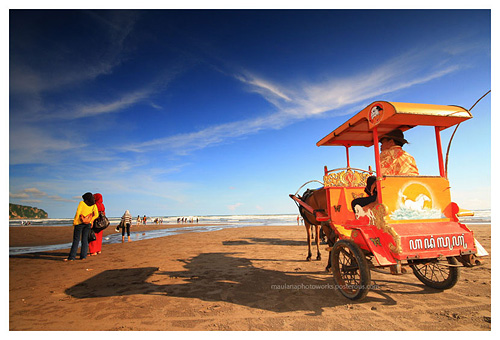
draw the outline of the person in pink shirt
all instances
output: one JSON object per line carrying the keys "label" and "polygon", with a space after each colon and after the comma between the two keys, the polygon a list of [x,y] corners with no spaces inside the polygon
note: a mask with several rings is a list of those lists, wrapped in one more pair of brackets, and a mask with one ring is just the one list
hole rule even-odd
{"label": "person in pink shirt", "polygon": [[[89,256],[93,256],[97,255],[101,253],[102,245],[103,230],[99,230],[101,231],[95,232],[96,238],[96,240],[89,242]],[[97,194],[94,194],[95,203],[97,207],[99,214],[105,214],[105,207],[103,204],[103,199],[101,194],[99,193],[95,193]]]}

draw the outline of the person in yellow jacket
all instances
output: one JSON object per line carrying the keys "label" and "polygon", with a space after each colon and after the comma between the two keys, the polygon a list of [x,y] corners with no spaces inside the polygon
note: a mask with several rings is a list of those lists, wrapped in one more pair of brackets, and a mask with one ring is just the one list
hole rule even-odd
{"label": "person in yellow jacket", "polygon": [[94,220],[99,216],[98,208],[97,208],[93,194],[89,192],[82,195],[83,200],[79,203],[73,223],[74,227],[73,240],[69,256],[65,261],[71,261],[75,260],[81,237],[81,244],[80,259],[82,260],[87,257],[88,249],[88,238],[90,230]]}

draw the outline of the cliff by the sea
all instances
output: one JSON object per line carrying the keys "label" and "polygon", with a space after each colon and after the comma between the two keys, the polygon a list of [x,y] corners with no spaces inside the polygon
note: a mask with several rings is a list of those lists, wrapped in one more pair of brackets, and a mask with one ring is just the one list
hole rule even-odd
{"label": "cliff by the sea", "polygon": [[34,207],[20,205],[14,204],[9,203],[9,219],[31,219],[48,218],[48,214],[44,210]]}

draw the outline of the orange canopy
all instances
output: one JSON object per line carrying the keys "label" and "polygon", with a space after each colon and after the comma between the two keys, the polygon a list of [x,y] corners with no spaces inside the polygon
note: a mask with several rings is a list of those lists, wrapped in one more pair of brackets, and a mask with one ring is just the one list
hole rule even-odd
{"label": "orange canopy", "polygon": [[368,147],[373,145],[373,136],[372,131],[376,126],[379,137],[390,131],[397,128],[405,131],[419,125],[432,126],[436,126],[441,130],[460,123],[473,117],[469,111],[459,106],[445,105],[419,104],[378,101],[369,105],[335,130],[317,142],[316,146],[330,145],[353,146],[364,146]]}

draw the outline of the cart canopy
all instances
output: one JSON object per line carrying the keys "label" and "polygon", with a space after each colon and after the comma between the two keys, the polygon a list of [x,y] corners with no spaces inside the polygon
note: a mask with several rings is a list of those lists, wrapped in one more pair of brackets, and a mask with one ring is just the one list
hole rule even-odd
{"label": "cart canopy", "polygon": [[435,126],[442,130],[460,123],[473,117],[469,111],[459,106],[449,105],[420,104],[378,101],[369,105],[335,130],[317,142],[317,146],[331,145],[344,146],[364,146],[368,147],[373,145],[373,129],[377,128],[378,135],[381,136],[394,129],[398,128],[405,131],[419,125],[428,126]]}

